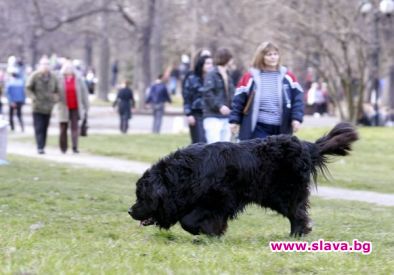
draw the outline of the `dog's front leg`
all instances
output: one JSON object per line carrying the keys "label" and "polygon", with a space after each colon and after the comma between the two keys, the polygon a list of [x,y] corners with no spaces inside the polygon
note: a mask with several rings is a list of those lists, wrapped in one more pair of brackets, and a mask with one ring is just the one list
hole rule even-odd
{"label": "dog's front leg", "polygon": [[307,234],[311,232],[312,230],[311,223],[308,215],[307,208],[308,203],[306,202],[302,202],[304,203],[299,204],[295,211],[291,211],[288,216],[290,222],[291,228],[290,236],[295,237],[299,237]]}

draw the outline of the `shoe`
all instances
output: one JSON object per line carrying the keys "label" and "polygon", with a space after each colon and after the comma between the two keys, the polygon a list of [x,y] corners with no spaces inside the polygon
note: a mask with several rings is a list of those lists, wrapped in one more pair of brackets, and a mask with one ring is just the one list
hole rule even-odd
{"label": "shoe", "polygon": [[45,153],[44,149],[38,149],[38,154],[45,154]]}
{"label": "shoe", "polygon": [[78,154],[79,152],[79,150],[77,149],[73,149],[73,153]]}

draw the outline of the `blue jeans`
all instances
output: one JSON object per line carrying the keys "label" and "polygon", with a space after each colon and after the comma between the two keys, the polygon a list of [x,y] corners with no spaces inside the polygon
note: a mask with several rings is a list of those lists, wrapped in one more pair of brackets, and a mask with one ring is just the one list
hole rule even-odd
{"label": "blue jeans", "polygon": [[279,135],[280,133],[280,126],[276,125],[272,125],[261,123],[257,123],[257,124],[254,131],[252,135],[252,139],[257,138],[265,138],[268,136],[275,135]]}

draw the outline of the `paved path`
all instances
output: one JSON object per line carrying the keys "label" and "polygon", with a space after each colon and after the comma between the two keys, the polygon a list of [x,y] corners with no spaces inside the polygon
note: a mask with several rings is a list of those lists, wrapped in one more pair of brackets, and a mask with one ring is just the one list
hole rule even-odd
{"label": "paved path", "polygon": [[[33,145],[31,144],[17,142],[10,140],[8,146],[8,153],[30,157],[34,157],[40,159],[53,161],[92,168],[96,169],[141,174],[148,168],[150,167],[150,164],[134,161],[123,160],[111,157],[98,156],[85,153],[81,153],[76,155],[71,153],[63,154],[58,150],[53,148],[46,148],[46,155],[38,155]],[[313,190],[311,194],[326,199],[335,199],[366,202],[384,206],[394,206],[394,194],[385,194],[367,191],[362,191],[322,186],[319,186],[317,191]]]}

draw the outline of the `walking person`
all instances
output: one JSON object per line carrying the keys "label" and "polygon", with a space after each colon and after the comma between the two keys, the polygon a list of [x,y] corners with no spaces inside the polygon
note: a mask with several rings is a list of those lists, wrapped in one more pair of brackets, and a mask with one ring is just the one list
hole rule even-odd
{"label": "walking person", "polygon": [[40,61],[38,70],[32,73],[27,82],[26,89],[32,100],[33,118],[33,122],[38,153],[40,154],[44,154],[45,144],[46,146],[47,133],[53,108],[58,99],[58,82],[55,74],[50,71],[50,64],[48,58],[42,58]]}
{"label": "walking person", "polygon": [[60,94],[58,107],[59,115],[60,130],[59,145],[62,153],[66,153],[68,146],[68,140],[67,135],[68,125],[70,124],[71,133],[72,149],[73,153],[79,153],[78,146],[79,129],[78,124],[79,120],[86,116],[89,108],[88,91],[85,81],[76,71],[72,63],[66,60],[61,70],[61,74],[59,76],[59,94]]}
{"label": "walking person", "polygon": [[245,140],[255,138],[264,138],[271,135],[288,134],[298,131],[303,120],[304,111],[303,96],[303,90],[292,73],[285,67],[280,65],[280,55],[279,48],[271,42],[263,42],[257,49],[254,55],[251,68],[244,74],[239,83],[232,104],[232,108],[230,116],[231,129],[234,133],[239,134],[239,140]]}
{"label": "walking person", "polygon": [[132,117],[132,113],[131,109],[134,108],[135,104],[133,93],[133,92],[130,87],[130,82],[126,80],[125,82],[124,80],[123,86],[118,92],[116,99],[113,105],[114,109],[117,105],[120,121],[120,131],[125,134],[127,133],[129,126],[129,121]]}
{"label": "walking person", "polygon": [[152,128],[153,133],[160,133],[161,126],[162,120],[164,114],[165,104],[167,102],[171,103],[171,100],[168,91],[164,82],[163,81],[163,76],[161,73],[156,80],[154,85],[151,86],[148,96],[145,103],[147,104],[151,104],[153,111],[153,130]]}
{"label": "walking person", "polygon": [[203,102],[204,82],[204,78],[207,74],[213,67],[213,59],[209,56],[200,56],[196,61],[193,72],[187,75],[183,85],[183,89],[182,93],[184,102],[184,112],[187,118],[187,122],[189,126],[192,143],[197,143],[201,142],[206,143],[206,139],[205,134],[203,123]]}
{"label": "walking person", "polygon": [[231,103],[234,93],[234,86],[230,74],[229,76],[228,68],[231,64],[232,60],[232,55],[228,49],[224,48],[220,48],[215,55],[214,61],[216,66],[208,73],[204,79],[203,106],[203,123],[207,141],[209,143],[220,141],[230,141],[231,137],[231,134],[229,126],[229,118]]}
{"label": "walking person", "polygon": [[25,102],[25,85],[24,81],[19,72],[17,68],[13,68],[10,73],[11,73],[10,77],[6,82],[5,89],[8,100],[9,106],[9,121],[12,132],[15,128],[14,123],[14,114],[16,111],[16,115],[19,121],[20,127],[22,132],[24,132],[24,125],[22,115],[22,107]]}

